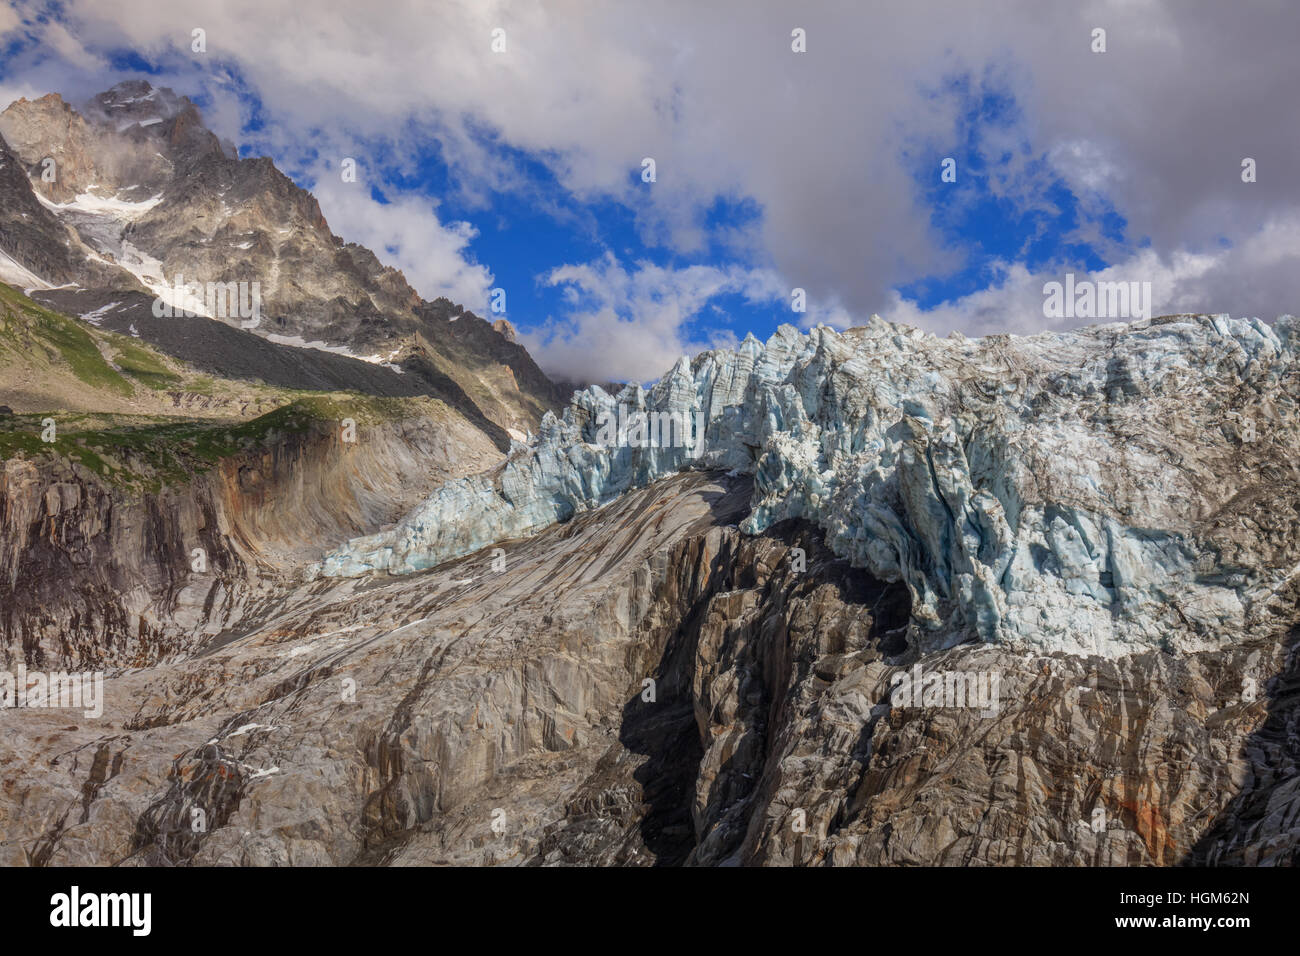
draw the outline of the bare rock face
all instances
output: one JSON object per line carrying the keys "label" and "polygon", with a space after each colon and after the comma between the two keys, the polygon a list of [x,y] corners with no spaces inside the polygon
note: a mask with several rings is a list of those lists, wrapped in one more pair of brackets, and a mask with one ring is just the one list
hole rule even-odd
{"label": "bare rock face", "polygon": [[87,278],[106,286],[112,286],[115,279],[127,279],[112,275],[117,270],[87,260],[79,238],[37,199],[30,185],[23,164],[10,149],[4,139],[0,137],[0,280],[32,288]]}
{"label": "bare rock face", "polygon": [[509,342],[513,342],[517,341],[516,331],[511,323],[505,319],[499,319],[492,323],[492,328],[499,334]]}
{"label": "bare rock face", "polygon": [[1295,635],[1184,655],[1152,650],[1118,660],[973,643],[919,655],[905,640],[911,608],[908,588],[872,579],[827,549],[812,524],[786,521],[755,537],[739,533],[752,489],[748,480],[688,472],[521,541],[505,542],[417,575],[284,583],[265,619],[214,636],[195,656],[109,675],[100,719],[36,709],[0,711],[0,761],[10,782],[0,794],[0,858],[11,863],[652,865],[1083,864],[1294,863],[1300,834],[1296,788]]}
{"label": "bare rock face", "polygon": [[[466,420],[446,412],[443,423],[425,417],[361,425],[359,441],[343,443],[336,423],[296,418],[288,409],[265,439],[185,482],[165,481],[155,492],[117,485],[66,459],[8,458],[0,471],[0,661],[10,670],[18,663],[53,670],[152,665],[196,648],[214,635],[266,612],[261,604],[317,550],[320,542],[386,524],[433,484],[489,463],[498,456],[490,442]],[[125,453],[119,463],[128,470],[142,467]]]}
{"label": "bare rock face", "polygon": [[[685,628],[667,647],[659,666],[662,710],[633,699],[619,738],[549,828],[532,863],[685,863],[697,865],[1170,865],[1182,863],[1294,864],[1300,844],[1295,637],[1182,657],[1154,651],[1118,660],[1062,654],[1026,656],[1004,647],[968,645],[921,657],[900,653],[908,612],[906,590],[865,581],[819,547],[808,527],[781,536],[808,549],[808,574],[792,574],[786,540],[726,536],[716,553],[727,578],[714,593],[694,593]],[[923,694],[906,698],[907,680],[922,673]],[[700,567],[682,552],[686,580]]]}
{"label": "bare rock face", "polygon": [[[54,92],[32,101],[19,99],[0,114],[0,128],[31,175],[32,187],[45,199],[55,204],[73,202],[78,195],[97,190],[131,201],[145,200],[162,188],[175,173],[176,161],[183,151],[189,157],[220,150],[215,137],[204,138],[201,145],[194,143],[197,113],[189,101],[166,90],[152,90],[144,81],[131,81],[97,97],[88,111],[89,120]],[[189,148],[176,150],[182,144]]]}
{"label": "bare rock face", "polygon": [[[743,496],[698,474],[639,493],[611,511],[503,550],[504,571],[492,571],[496,555],[484,554],[424,576],[391,582],[310,584],[286,588],[265,621],[216,636],[196,657],[113,675],[105,681],[103,717],[95,719],[32,708],[0,710],[0,763],[12,769],[16,787],[0,800],[0,856],[9,862],[316,863],[522,860],[525,836],[556,817],[561,795],[612,742],[629,689],[652,663],[637,640],[673,543],[743,514]],[[107,773],[93,785],[95,798],[83,808],[86,764],[50,756],[104,750]],[[494,810],[502,810],[509,846],[493,830]],[[205,828],[190,827],[197,808]]]}

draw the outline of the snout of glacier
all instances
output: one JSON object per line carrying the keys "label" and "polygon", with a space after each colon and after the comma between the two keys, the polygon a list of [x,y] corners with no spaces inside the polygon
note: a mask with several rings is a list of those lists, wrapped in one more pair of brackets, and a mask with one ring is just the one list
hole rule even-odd
{"label": "snout of glacier", "polygon": [[[1111,657],[1151,648],[1188,651],[1215,647],[1274,624],[1270,605],[1300,572],[1300,480],[1297,475],[1300,322],[1287,315],[1273,325],[1223,316],[1181,315],[1030,337],[940,338],[878,319],[841,333],[822,326],[806,334],[784,325],[764,344],[750,335],[739,347],[682,359],[650,390],[631,385],[613,397],[597,386],[575,393],[562,418],[548,415],[532,445],[516,444],[498,472],[448,482],[389,532],[360,538],[325,556],[323,575],[418,571],[509,537],[529,534],[685,467],[720,469],[753,475],[752,510],[741,529],[754,535],[785,519],[803,518],[822,527],[832,551],[881,579],[905,582],[913,598],[908,644],[923,653],[973,639]],[[620,406],[705,422],[702,454],[690,447],[606,447],[596,441],[597,420]]]}

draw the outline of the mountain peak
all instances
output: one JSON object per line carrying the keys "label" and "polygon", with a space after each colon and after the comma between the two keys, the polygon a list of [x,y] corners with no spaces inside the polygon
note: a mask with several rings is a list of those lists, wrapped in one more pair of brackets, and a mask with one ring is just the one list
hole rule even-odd
{"label": "mountain peak", "polygon": [[119,83],[92,98],[85,111],[93,117],[97,113],[99,118],[115,123],[121,129],[137,124],[146,125],[173,118],[183,112],[192,111],[197,117],[197,110],[188,97],[178,95],[168,87],[155,88],[145,80],[128,80]]}
{"label": "mountain peak", "polygon": [[[76,110],[55,93],[35,103],[19,101],[0,114],[0,133],[17,162],[4,180],[13,196],[0,204],[0,252],[14,261],[8,270],[24,289],[76,284],[76,301],[61,304],[83,315],[122,298],[119,288],[171,302],[177,283],[257,289],[258,311],[253,338],[264,336],[274,344],[323,349],[394,370],[466,413],[504,449],[511,434],[534,431],[543,412],[559,403],[555,388],[516,341],[513,327],[479,320],[451,323],[449,318],[466,310],[451,303],[426,305],[399,270],[384,265],[372,252],[333,235],[317,199],[282,173],[268,157],[242,159],[222,146],[190,98],[140,78],[116,84]],[[185,349],[148,315],[133,320],[142,335],[156,337],[161,348]],[[228,309],[214,302],[202,314],[234,325]],[[249,363],[229,359],[244,370]]]}

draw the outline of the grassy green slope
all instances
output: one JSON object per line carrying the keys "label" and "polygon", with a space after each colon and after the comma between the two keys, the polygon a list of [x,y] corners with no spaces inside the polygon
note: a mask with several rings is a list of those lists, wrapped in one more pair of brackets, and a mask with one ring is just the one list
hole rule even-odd
{"label": "grassy green slope", "polygon": [[360,425],[418,415],[442,420],[452,413],[443,403],[431,398],[382,398],[347,392],[318,392],[284,389],[204,375],[130,337],[108,332],[42,307],[10,287],[0,283],[0,405],[9,394],[22,396],[18,412],[0,415],[0,459],[60,457],[83,466],[108,481],[151,490],[207,470],[227,456],[277,443],[292,434],[334,427],[348,417]]}

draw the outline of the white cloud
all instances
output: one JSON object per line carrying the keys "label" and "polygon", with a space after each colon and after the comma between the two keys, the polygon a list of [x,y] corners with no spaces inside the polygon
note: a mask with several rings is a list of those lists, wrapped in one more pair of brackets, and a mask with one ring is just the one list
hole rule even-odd
{"label": "white cloud", "polygon": [[4,6],[0,8],[0,38],[3,38],[6,34],[20,26],[22,22],[22,18],[14,7]]}
{"label": "white cloud", "polygon": [[490,270],[470,259],[466,250],[477,232],[466,222],[440,223],[435,207],[429,201],[408,196],[398,197],[386,204],[373,199],[364,182],[344,183],[338,172],[322,174],[312,189],[333,232],[372,250],[384,264],[400,269],[414,289],[427,300],[443,296],[485,315],[488,290],[494,281]]}
{"label": "white cloud", "polygon": [[[613,197],[628,204],[644,237],[689,254],[705,249],[707,212],[719,197],[751,199],[762,216],[726,241],[817,301],[839,303],[845,315],[906,309],[890,290],[911,280],[960,267],[965,250],[946,246],[915,184],[944,155],[956,155],[963,178],[972,167],[960,135],[969,103],[943,92],[958,75],[1015,94],[1013,126],[982,122],[976,147],[993,172],[992,188],[1023,209],[1044,205],[1043,184],[1060,174],[1093,212],[1108,200],[1152,246],[1132,259],[1166,264],[1207,256],[1223,266],[1173,280],[1171,300],[1200,294],[1202,310],[1238,300],[1262,315],[1286,310],[1297,290],[1296,275],[1257,248],[1265,235],[1290,265],[1298,240],[1285,226],[1300,210],[1291,171],[1300,167],[1300,102],[1295,98],[1292,37],[1300,20],[1293,4],[1098,0],[1048,5],[1032,0],[988,0],[979,4],[897,4],[881,7],[831,0],[792,7],[777,1],[711,4],[670,0],[648,11],[609,0],[400,2],[375,9],[346,0],[301,4],[288,0],[126,0],[112,5],[73,0],[64,7],[71,36],[98,49],[123,46],[159,59],[187,91],[210,69],[233,65],[263,102],[266,137],[282,158],[323,142],[383,143],[387,160],[401,162],[435,137],[452,167],[452,182],[479,200],[526,182],[508,152],[489,148],[482,135],[547,164],[562,187],[582,199]],[[1023,268],[1009,264],[1002,283],[917,321],[973,323],[967,330],[1021,327],[1041,316],[1041,302],[1009,294]],[[32,55],[9,66],[8,76],[74,93],[90,85],[94,61],[66,43],[73,70]],[[473,264],[434,257],[420,275],[452,287],[477,284]],[[646,349],[641,317],[616,312],[600,326],[623,335],[628,352]],[[438,226],[427,243],[441,256],[463,246],[464,234]],[[359,205],[356,222],[415,223],[402,203],[382,216]],[[218,132],[236,138],[239,110],[218,110]],[[657,159],[658,183],[645,185],[635,176],[645,155]],[[208,30],[207,58],[189,54],[190,29]],[[350,234],[347,209],[330,215],[339,233],[370,245],[364,234]],[[1240,183],[1243,156],[1259,162],[1259,182]],[[790,52],[790,29],[807,29],[808,53]],[[1091,53],[1091,30],[1106,26],[1108,52]],[[617,360],[613,338],[603,350],[618,367],[641,367],[638,357]],[[506,29],[507,53],[491,52],[491,29]],[[93,81],[100,89],[117,78],[100,69]],[[1096,236],[1086,222],[1067,239]]]}
{"label": "white cloud", "polygon": [[92,52],[62,24],[53,19],[44,24],[40,31],[41,42],[58,53],[62,59],[79,69],[87,71],[100,71],[107,68],[107,61]]}
{"label": "white cloud", "polygon": [[[1293,213],[1272,218],[1260,231],[1239,245],[1201,252],[1180,248],[1162,255],[1153,248],[1142,249],[1125,260],[1095,273],[1075,271],[1076,281],[1087,279],[1099,282],[1151,282],[1151,315],[1193,312],[1220,313],[1270,320],[1283,313],[1300,314],[1300,290],[1292,279],[1300,273],[1300,215]],[[1088,323],[1078,319],[1050,319],[1043,316],[1044,283],[1063,280],[1063,271],[1030,273],[1022,264],[1005,264],[996,284],[926,311],[894,292],[889,305],[879,313],[885,319],[923,328],[940,335],[956,330],[974,335],[1007,332],[1027,334]],[[1290,283],[1290,297],[1277,297],[1266,289],[1285,287]]]}
{"label": "white cloud", "polygon": [[705,349],[735,345],[737,336],[724,330],[703,338],[689,335],[684,327],[718,296],[739,295],[753,303],[784,301],[789,292],[771,271],[705,266],[666,268],[643,261],[627,268],[609,253],[603,259],[588,263],[559,266],[542,279],[546,284],[562,288],[571,311],[562,319],[552,319],[523,337],[525,345],[545,370],[563,380],[647,381],[656,379],[682,355],[692,355]]}

